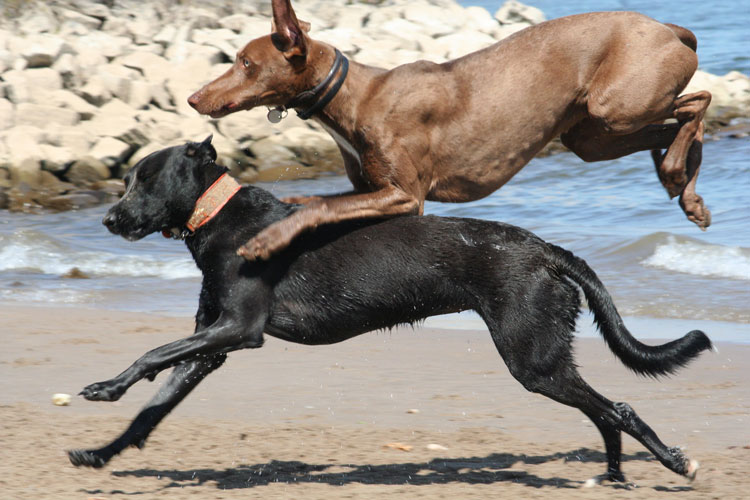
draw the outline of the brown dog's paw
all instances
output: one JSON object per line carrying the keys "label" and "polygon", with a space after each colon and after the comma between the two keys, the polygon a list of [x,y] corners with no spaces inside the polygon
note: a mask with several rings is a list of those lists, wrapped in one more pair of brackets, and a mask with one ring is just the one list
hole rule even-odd
{"label": "brown dog's paw", "polygon": [[697,225],[701,230],[705,231],[711,224],[711,211],[706,207],[702,197],[696,194],[685,194],[684,192],[679,201],[680,205],[688,219],[689,220]]}
{"label": "brown dog's paw", "polygon": [[263,260],[267,260],[274,254],[284,249],[289,245],[293,238],[294,232],[288,229],[286,224],[282,223],[278,223],[270,226],[262,231],[237,250],[237,254],[249,261]]}

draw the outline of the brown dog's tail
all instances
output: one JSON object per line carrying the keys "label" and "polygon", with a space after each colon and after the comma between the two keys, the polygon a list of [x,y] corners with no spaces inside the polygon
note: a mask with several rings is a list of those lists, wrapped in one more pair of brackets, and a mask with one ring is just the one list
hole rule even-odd
{"label": "brown dog's tail", "polygon": [[680,26],[674,24],[668,23],[664,23],[667,27],[671,29],[680,40],[683,44],[695,51],[697,50],[697,39],[693,33],[689,30]]}
{"label": "brown dog's tail", "polygon": [[594,272],[585,262],[568,251],[550,244],[552,254],[552,262],[556,271],[570,279],[582,289],[602,336],[613,353],[629,368],[637,373],[654,377],[673,373],[679,368],[685,365],[703,351],[712,348],[712,344],[706,334],[699,330],[693,330],[680,338],[661,345],[646,345],[637,340],[626,328],[607,290]]}

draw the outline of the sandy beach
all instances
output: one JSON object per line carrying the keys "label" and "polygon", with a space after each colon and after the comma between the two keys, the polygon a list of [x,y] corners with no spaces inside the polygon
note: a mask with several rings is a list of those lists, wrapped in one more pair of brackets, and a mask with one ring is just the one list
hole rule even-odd
{"label": "sandy beach", "polygon": [[527,392],[510,377],[486,332],[420,328],[373,333],[336,346],[302,347],[270,338],[261,350],[233,353],[224,367],[206,379],[152,435],[144,450],[128,449],[102,470],[75,468],[66,460],[65,449],[104,445],[120,433],[167,375],[136,384],[118,403],[92,403],[75,396],[70,406],[53,406],[53,393],[76,394],[85,384],[113,377],[147,350],[191,332],[193,319],[80,309],[1,306],[4,346],[0,355],[0,421],[0,496],[11,499],[192,498],[336,499],[341,498],[599,498],[746,499],[750,438],[748,433],[750,345],[718,344],[719,353],[707,353],[673,378],[656,381],[631,375],[596,338],[576,340],[577,359],[586,380],[607,398],[630,403],[667,444],[681,446],[702,465],[697,480],[691,483],[665,469],[637,442],[625,436],[623,470],[636,489],[609,484],[583,489],[585,480],[605,471],[602,438],[580,412]]}

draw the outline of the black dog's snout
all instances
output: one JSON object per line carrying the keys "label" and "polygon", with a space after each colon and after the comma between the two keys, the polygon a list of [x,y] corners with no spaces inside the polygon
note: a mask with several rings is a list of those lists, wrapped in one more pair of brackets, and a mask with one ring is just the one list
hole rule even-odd
{"label": "black dog's snout", "polygon": [[102,220],[102,224],[106,226],[111,232],[114,227],[116,222],[116,216],[112,212],[108,212]]}

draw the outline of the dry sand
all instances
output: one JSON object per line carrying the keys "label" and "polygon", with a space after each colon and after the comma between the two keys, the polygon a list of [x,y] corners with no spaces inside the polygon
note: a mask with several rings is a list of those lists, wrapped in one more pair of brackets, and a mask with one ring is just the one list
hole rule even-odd
{"label": "dry sand", "polygon": [[51,403],[53,393],[77,393],[84,385],[114,376],[147,350],[192,332],[192,319],[76,309],[0,307],[3,328],[0,358],[0,499],[200,498],[327,499],[354,498],[441,498],[462,499],[517,498],[573,499],[616,498],[723,499],[748,498],[750,487],[746,468],[750,458],[750,391],[747,384],[750,346],[719,343],[719,353],[707,353],[675,377],[657,381],[639,378],[625,370],[598,339],[577,340],[577,360],[588,383],[610,399],[629,402],[668,445],[680,445],[703,466],[692,483],[662,467],[637,441],[625,436],[623,470],[636,489],[609,484],[582,489],[585,480],[605,471],[603,444],[594,426],[579,412],[527,392],[511,378],[485,332],[406,328],[366,335],[336,346],[304,347],[269,339],[261,350],[232,353],[226,365],[206,379],[154,433],[143,450],[128,449],[102,470],[72,467],[65,456],[65,449],[103,445],[118,435],[167,375],[136,384],[118,403],[92,403],[75,396],[70,406],[58,407]]}

